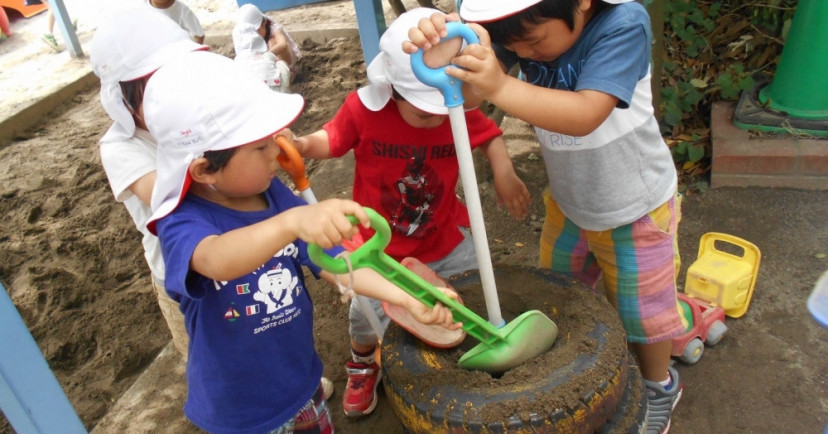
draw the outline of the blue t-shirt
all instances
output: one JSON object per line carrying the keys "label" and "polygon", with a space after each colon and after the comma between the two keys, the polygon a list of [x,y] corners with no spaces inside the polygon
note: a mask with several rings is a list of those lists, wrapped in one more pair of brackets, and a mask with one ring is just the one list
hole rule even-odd
{"label": "blue t-shirt", "polygon": [[602,92],[616,97],[618,102],[606,120],[591,133],[578,137],[535,127],[548,177],[550,194],[564,214],[580,228],[595,231],[603,231],[632,223],[662,204],[675,194],[677,177],[671,154],[661,135],[653,110],[649,69],[651,33],[649,17],[642,4],[630,1],[603,9],[588,21],[574,45],[553,62],[541,62],[518,58],[515,53],[498,47],[497,54],[508,67],[519,62],[523,79],[529,83],[543,87],[569,91],[589,90]]}
{"label": "blue t-shirt", "polygon": [[313,307],[305,283],[301,265],[306,265],[316,276],[320,269],[309,260],[306,244],[299,239],[288,245],[254,272],[231,281],[214,281],[191,271],[189,265],[196,245],[208,236],[220,234],[259,222],[290,208],[307,204],[275,178],[266,194],[268,210],[245,212],[230,209],[189,194],[172,213],[158,222],[157,228],[167,269],[166,288],[171,297],[179,301],[190,339],[187,370],[188,394],[184,409],[187,416],[194,424],[211,433],[260,433],[277,428],[294,416],[316,391],[322,374],[322,363],[314,348],[313,329]]}
{"label": "blue t-shirt", "polygon": [[632,98],[637,83],[648,74],[650,63],[650,54],[651,30],[647,13],[643,6],[632,2],[620,5],[613,5],[594,16],[587,24],[573,46],[553,62],[542,62],[519,58],[517,54],[500,46],[496,47],[497,56],[509,67],[518,62],[525,81],[532,84],[548,88],[576,91],[589,89],[603,92],[614,96],[619,99],[618,108],[627,108]]}

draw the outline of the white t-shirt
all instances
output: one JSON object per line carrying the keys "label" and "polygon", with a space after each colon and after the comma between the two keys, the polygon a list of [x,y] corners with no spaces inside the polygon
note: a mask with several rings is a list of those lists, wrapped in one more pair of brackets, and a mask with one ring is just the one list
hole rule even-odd
{"label": "white t-shirt", "polygon": [[102,139],[100,145],[100,151],[101,161],[116,200],[123,203],[138,229],[142,234],[142,241],[146,261],[157,284],[164,286],[165,268],[158,238],[147,230],[146,225],[151,215],[151,208],[127,188],[143,176],[156,170],[157,144],[149,132],[136,127],[134,136],[126,139],[109,139],[106,134]]}
{"label": "white t-shirt", "polygon": [[150,4],[150,0],[146,0],[146,5],[156,10],[169,17],[187,31],[191,37],[204,37],[204,31],[198,19],[191,9],[180,0],[176,0],[169,8],[163,9],[156,8]]}

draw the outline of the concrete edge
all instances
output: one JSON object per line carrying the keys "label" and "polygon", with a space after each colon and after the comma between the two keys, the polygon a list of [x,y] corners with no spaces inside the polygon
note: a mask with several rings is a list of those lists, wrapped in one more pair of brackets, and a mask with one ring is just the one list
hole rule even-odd
{"label": "concrete edge", "polygon": [[80,92],[99,85],[98,77],[89,69],[86,73],[81,76],[60,89],[39,99],[34,100],[28,105],[8,118],[0,122],[0,148],[6,146],[17,136],[42,121],[43,117],[54,109]]}
{"label": "concrete edge", "polygon": [[[309,39],[317,43],[325,44],[330,39],[340,38],[359,37],[359,30],[355,27],[331,27],[333,28],[313,29],[300,29],[286,28],[293,39],[299,42]],[[205,31],[205,44],[221,45],[229,43],[232,44],[232,35],[225,29],[218,32]]]}

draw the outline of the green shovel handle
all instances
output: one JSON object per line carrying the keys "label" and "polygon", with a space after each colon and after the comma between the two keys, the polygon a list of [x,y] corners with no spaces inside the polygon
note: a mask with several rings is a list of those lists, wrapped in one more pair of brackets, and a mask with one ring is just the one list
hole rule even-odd
{"label": "green shovel handle", "polygon": [[[369,216],[371,227],[376,231],[372,237],[350,254],[349,259],[353,268],[371,268],[418,300],[432,308],[438,301],[452,312],[454,320],[462,323],[465,331],[483,343],[490,345],[503,340],[501,332],[487,321],[441,291],[402,265],[384,252],[390,240],[391,232],[387,221],[372,208],[363,207]],[[348,264],[344,258],[334,258],[324,252],[320,246],[309,242],[308,251],[311,260],[322,268],[334,274],[345,274],[349,272]],[[357,217],[349,216],[354,225],[358,223]]]}

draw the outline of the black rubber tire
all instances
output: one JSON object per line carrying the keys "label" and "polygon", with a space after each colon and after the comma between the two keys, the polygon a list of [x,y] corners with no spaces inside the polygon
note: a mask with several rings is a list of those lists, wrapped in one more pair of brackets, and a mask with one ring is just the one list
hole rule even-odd
{"label": "black rubber tire", "polygon": [[[571,279],[533,267],[503,266],[495,270],[496,281],[501,282],[516,273],[535,276],[539,282],[557,289],[559,295],[565,291],[577,291],[578,297],[597,301],[586,309],[599,308],[606,311],[591,316],[599,319],[574,331],[569,325],[565,312],[574,312],[574,305],[563,309],[559,303],[567,304],[550,292],[553,303],[548,298],[537,296],[524,300],[519,312],[536,309],[550,317],[559,327],[559,337],[550,351],[497,378],[479,371],[465,371],[457,366],[457,360],[469,348],[479,342],[470,337],[457,349],[443,350],[427,346],[393,323],[385,334],[382,347],[383,385],[390,404],[406,430],[415,433],[452,432],[515,432],[528,430],[546,432],[597,432],[608,428],[612,432],[626,432],[641,425],[646,407],[641,400],[643,387],[638,370],[630,367],[632,358],[627,351],[624,332],[614,309],[602,296]],[[466,301],[462,288],[479,283],[479,275],[474,271],[449,280]],[[541,373],[541,379],[527,384],[520,376],[521,369],[541,370],[554,365],[550,372]],[[574,345],[577,351],[567,350],[566,354],[577,354],[570,360],[555,360],[557,348]],[[498,286],[502,305],[505,294],[514,303],[513,297]],[[577,396],[557,398],[564,388]],[[544,397],[542,405],[548,406],[554,401],[555,407],[533,408],[532,404],[541,402]],[[437,375],[453,380],[434,383]],[[465,376],[476,376],[475,381],[462,381]],[[642,390],[630,391],[635,383]],[[620,410],[632,416],[620,417]],[[630,374],[640,377],[630,382]],[[476,312],[481,311],[469,305]]]}

